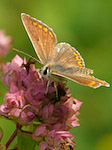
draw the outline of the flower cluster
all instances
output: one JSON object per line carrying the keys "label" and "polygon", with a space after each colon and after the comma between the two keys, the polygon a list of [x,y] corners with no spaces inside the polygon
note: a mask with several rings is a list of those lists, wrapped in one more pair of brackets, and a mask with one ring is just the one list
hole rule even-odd
{"label": "flower cluster", "polygon": [[39,146],[40,150],[65,150],[70,149],[70,150],[74,149],[75,144],[74,142],[74,138],[68,130],[72,128],[72,127],[79,126],[77,115],[79,114],[78,110],[79,110],[82,103],[75,99],[69,95],[69,89],[65,87],[65,83],[59,83],[58,88],[58,99],[57,99],[53,81],[49,86],[47,95],[46,92],[47,82],[49,82],[45,79],[42,79],[39,73],[39,70],[35,68],[34,62],[28,61],[28,63],[17,55],[16,55],[11,62],[7,62],[6,65],[3,66],[3,70],[4,74],[1,79],[3,84],[7,89],[8,91],[5,95],[4,99],[4,103],[0,106],[0,114],[5,117],[21,125],[21,126],[33,124],[34,128],[32,134],[33,139],[36,140]]}

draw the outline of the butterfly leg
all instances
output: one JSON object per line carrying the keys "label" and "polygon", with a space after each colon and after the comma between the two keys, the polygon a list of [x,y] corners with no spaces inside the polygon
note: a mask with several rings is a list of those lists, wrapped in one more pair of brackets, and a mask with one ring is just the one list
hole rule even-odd
{"label": "butterfly leg", "polygon": [[44,85],[43,76],[42,78],[41,76],[41,80],[43,87]]}
{"label": "butterfly leg", "polygon": [[48,89],[50,84],[50,80],[48,80],[46,90],[46,95],[48,93]]}
{"label": "butterfly leg", "polygon": [[57,89],[58,85],[58,82],[54,82],[54,86],[56,91],[56,97],[58,100],[58,87]]}

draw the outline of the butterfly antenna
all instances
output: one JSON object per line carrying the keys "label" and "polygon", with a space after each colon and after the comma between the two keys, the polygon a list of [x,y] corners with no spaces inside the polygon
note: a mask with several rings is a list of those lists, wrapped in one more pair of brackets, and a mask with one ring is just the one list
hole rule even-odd
{"label": "butterfly antenna", "polygon": [[13,51],[15,51],[27,56],[33,59],[41,64],[42,64],[39,60],[32,56],[24,52],[17,49],[13,48]]}

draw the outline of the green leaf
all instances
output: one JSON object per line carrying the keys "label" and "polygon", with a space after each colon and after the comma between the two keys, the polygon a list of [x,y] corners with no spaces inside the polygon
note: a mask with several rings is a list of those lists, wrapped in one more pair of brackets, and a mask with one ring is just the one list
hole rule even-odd
{"label": "green leaf", "polygon": [[37,144],[34,150],[39,150],[39,146]]}
{"label": "green leaf", "polygon": [[24,133],[20,131],[19,130],[17,134],[17,138],[18,146],[19,150],[27,150],[25,149],[30,150],[34,150],[34,148],[36,145],[36,141],[32,139],[32,135],[28,134],[29,133]]}

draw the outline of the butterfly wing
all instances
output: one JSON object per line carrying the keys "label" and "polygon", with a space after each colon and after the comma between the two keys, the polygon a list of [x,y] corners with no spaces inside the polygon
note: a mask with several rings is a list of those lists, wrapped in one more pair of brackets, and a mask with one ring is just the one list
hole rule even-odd
{"label": "butterfly wing", "polygon": [[71,67],[75,67],[79,66],[80,67],[84,67],[85,65],[83,58],[81,56],[77,50],[70,45],[66,43],[59,43],[59,45],[58,43],[54,49],[53,61],[57,64],[63,64],[61,65],[67,67],[65,68]]}
{"label": "butterfly wing", "polygon": [[88,75],[84,74],[72,73],[73,74],[62,72],[60,72],[55,70],[55,71],[52,72],[52,74],[57,75],[62,77],[67,78],[78,83],[88,86],[95,88],[99,87],[100,86],[104,86],[109,87],[110,85],[106,82],[102,80],[98,79],[93,76]]}
{"label": "butterfly wing", "polygon": [[109,85],[108,83],[102,80],[96,78],[92,76],[89,75],[93,73],[93,70],[86,68],[83,60],[79,53],[72,47],[68,44],[64,43],[61,43],[57,45],[54,50],[54,59],[55,65],[53,65],[51,69],[51,73],[54,75],[57,75],[62,77],[67,78],[74,81],[79,83],[85,85],[95,88],[96,88],[102,85],[108,87]]}
{"label": "butterfly wing", "polygon": [[43,65],[44,63],[44,66],[47,62],[53,58],[53,52],[56,42],[56,37],[54,33],[51,28],[50,28],[46,25],[44,24],[40,21],[33,18],[26,14],[21,13],[23,14],[21,14],[22,21],[28,34],[31,41],[37,54],[39,58]]}

